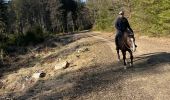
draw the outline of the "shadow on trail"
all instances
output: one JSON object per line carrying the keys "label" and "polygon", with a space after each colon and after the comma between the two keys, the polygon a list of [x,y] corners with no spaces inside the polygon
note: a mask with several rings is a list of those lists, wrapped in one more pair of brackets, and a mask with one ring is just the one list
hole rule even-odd
{"label": "shadow on trail", "polygon": [[139,56],[135,58],[134,62],[135,62],[148,58],[152,56],[153,58],[157,58],[154,60],[158,59],[162,59],[162,57],[165,61],[168,60],[168,56],[169,57],[167,53],[165,52],[155,52],[157,53],[152,53],[140,55]]}
{"label": "shadow on trail", "polygon": [[[130,77],[133,78],[131,74],[137,74],[142,71],[142,74],[151,73],[149,74],[154,74],[158,72],[163,74],[165,72],[163,71],[156,70],[157,68],[161,69],[162,65],[166,64],[170,64],[170,53],[162,52],[158,52],[160,53],[145,54],[140,56],[135,59],[135,63],[133,68],[129,68],[126,70],[123,69],[123,65],[122,67],[120,67],[121,65],[117,63],[118,64],[111,64],[103,66],[98,65],[90,67],[90,68],[83,69],[80,71],[71,72],[65,73],[57,77],[55,77],[56,80],[60,79],[64,79],[67,77],[67,80],[62,84],[65,89],[58,90],[54,88],[56,88],[60,86],[58,85],[45,86],[45,83],[52,81],[51,80],[47,80],[42,82],[37,82],[37,84],[25,92],[25,94],[17,98],[18,99],[23,99],[38,98],[42,100],[59,100],[68,99],[72,100],[74,99],[78,99],[83,96],[86,96],[92,93],[103,91],[107,88],[109,88],[115,93],[113,94],[121,93],[123,86],[118,82],[124,82],[122,81]],[[75,83],[75,85],[69,88],[65,88],[64,84],[68,84],[66,83]],[[37,91],[32,93],[33,90],[36,90],[36,88],[41,86],[42,87],[42,91]],[[44,92],[49,90],[53,91],[49,94]],[[37,95],[41,93],[45,93],[44,94],[37,96]],[[112,88],[108,87],[112,84]],[[166,70],[169,71],[170,71],[170,70]]]}
{"label": "shadow on trail", "polygon": [[139,56],[135,58],[134,63],[136,63],[135,66],[136,68],[140,67],[139,68],[143,66],[143,67],[147,69],[148,68],[152,68],[153,66],[153,68],[158,66],[159,64],[160,66],[159,67],[164,64],[170,64],[170,53],[162,52],[156,52],[158,53],[154,53],[144,54]]}

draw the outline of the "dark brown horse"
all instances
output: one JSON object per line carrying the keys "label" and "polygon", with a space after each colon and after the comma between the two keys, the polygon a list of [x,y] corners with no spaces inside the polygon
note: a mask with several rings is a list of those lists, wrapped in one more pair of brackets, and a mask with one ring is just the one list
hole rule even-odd
{"label": "dark brown horse", "polygon": [[136,49],[135,45],[135,41],[134,34],[128,30],[127,31],[123,33],[123,35],[118,41],[118,48],[117,53],[119,61],[120,59],[119,50],[121,50],[123,56],[123,60],[125,67],[124,67],[126,70],[126,64],[127,66],[126,59],[126,52],[128,51],[130,55],[131,63],[130,61],[130,66],[133,66],[133,51],[134,53]]}

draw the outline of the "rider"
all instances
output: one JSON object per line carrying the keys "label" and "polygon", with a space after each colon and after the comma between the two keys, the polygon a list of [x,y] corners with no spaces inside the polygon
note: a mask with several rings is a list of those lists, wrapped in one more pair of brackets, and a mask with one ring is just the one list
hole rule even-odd
{"label": "rider", "polygon": [[[128,21],[127,18],[124,17],[124,11],[120,11],[119,14],[118,18],[116,19],[115,26],[117,30],[117,33],[115,37],[116,49],[117,51],[118,49],[118,41],[119,39],[127,29],[133,33],[133,31],[130,26]],[[135,46],[137,47],[136,44]]]}

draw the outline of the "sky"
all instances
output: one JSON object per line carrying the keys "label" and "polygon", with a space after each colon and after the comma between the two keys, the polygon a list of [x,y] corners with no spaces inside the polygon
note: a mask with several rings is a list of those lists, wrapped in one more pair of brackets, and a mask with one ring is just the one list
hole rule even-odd
{"label": "sky", "polygon": [[[84,2],[87,0],[82,0]],[[10,0],[6,0],[4,1],[8,1]]]}
{"label": "sky", "polygon": [[6,1],[10,1],[8,0],[3,0]]}
{"label": "sky", "polygon": [[[82,2],[86,2],[88,0],[81,0]],[[6,2],[11,0],[5,0]]]}
{"label": "sky", "polygon": [[86,0],[81,0],[84,2],[86,2]]}

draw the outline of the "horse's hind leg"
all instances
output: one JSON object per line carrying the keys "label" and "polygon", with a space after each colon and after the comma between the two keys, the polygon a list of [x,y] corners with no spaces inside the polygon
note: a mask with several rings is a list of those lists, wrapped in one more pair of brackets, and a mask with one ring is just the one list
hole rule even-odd
{"label": "horse's hind leg", "polygon": [[126,51],[122,51],[123,59],[124,65],[124,69],[126,69]]}
{"label": "horse's hind leg", "polygon": [[120,58],[119,49],[117,49],[118,60],[120,61]]}
{"label": "horse's hind leg", "polygon": [[127,51],[130,53],[130,57],[131,61],[130,66],[133,66],[133,55],[132,51]]}

